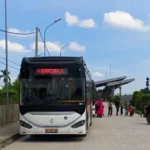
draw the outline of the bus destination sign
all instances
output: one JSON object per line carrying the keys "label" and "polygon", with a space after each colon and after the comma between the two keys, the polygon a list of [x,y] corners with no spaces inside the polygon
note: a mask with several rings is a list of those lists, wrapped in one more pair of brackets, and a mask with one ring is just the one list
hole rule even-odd
{"label": "bus destination sign", "polygon": [[39,75],[66,75],[67,73],[67,69],[47,69],[43,68],[43,70],[41,67],[40,69],[36,69],[36,74]]}

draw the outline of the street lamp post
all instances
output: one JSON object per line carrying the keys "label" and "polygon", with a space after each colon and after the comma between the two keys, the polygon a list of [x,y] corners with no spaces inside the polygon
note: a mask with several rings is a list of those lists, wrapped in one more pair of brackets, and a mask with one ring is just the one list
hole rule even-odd
{"label": "street lamp post", "polygon": [[61,57],[61,53],[63,49],[70,45],[71,44],[66,44],[68,45],[63,46],[60,51],[60,55]]}
{"label": "street lamp post", "polygon": [[61,17],[60,19],[54,21],[53,23],[46,27],[45,31],[44,32],[44,56],[46,56],[46,49],[45,51],[46,47],[46,33],[47,29],[56,23],[60,21],[61,21]]}

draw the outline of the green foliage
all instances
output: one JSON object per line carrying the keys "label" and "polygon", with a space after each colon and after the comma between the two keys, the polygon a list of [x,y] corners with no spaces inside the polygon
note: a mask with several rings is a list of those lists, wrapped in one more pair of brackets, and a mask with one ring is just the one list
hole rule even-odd
{"label": "green foliage", "polygon": [[12,89],[16,90],[17,91],[21,90],[20,89],[20,83],[18,79],[16,79],[12,84]]}
{"label": "green foliage", "polygon": [[144,89],[139,90],[142,92],[140,93],[146,94],[150,94],[150,90],[146,88]]}
{"label": "green foliage", "polygon": [[6,83],[7,77],[8,75],[8,80],[9,84],[11,84],[11,80],[9,76],[10,72],[7,72],[6,69],[5,70],[1,70],[0,73],[1,71],[0,79],[3,79],[4,84],[5,82],[5,86],[6,88]]}
{"label": "green foliage", "polygon": [[135,91],[133,94],[132,99],[132,105],[134,105],[135,106],[137,110],[143,110],[145,105],[147,105],[150,100],[150,93],[148,89],[143,89],[139,91]]}
{"label": "green foliage", "polygon": [[113,103],[117,102],[115,101],[120,101],[120,95],[115,95],[113,99]]}
{"label": "green foliage", "polygon": [[143,109],[145,105],[147,105],[149,103],[150,99],[150,94],[144,94],[141,96],[140,109]]}
{"label": "green foliage", "polygon": [[[15,104],[13,103],[18,103],[19,101],[19,93],[20,89],[19,91],[20,87],[20,84],[18,79],[16,79],[13,83],[9,85],[9,103],[13,104],[11,103]],[[0,106],[2,104],[6,104],[6,89],[4,86],[3,89],[0,90]]]}
{"label": "green foliage", "polygon": [[113,100],[112,96],[108,96],[107,99],[109,101],[113,102]]}
{"label": "green foliage", "polygon": [[139,91],[135,91],[133,94],[132,99],[132,105],[138,108],[140,107],[139,104],[141,100],[141,97],[143,93]]}

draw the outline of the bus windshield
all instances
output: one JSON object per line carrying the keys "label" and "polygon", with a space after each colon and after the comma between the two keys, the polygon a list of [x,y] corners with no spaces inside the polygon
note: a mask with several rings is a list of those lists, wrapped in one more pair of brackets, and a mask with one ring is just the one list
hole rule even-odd
{"label": "bus windshield", "polygon": [[51,78],[47,79],[35,79],[31,78],[27,79],[22,79],[21,82],[21,105],[29,105],[48,104],[52,105],[57,104],[57,105],[67,103],[76,103],[84,102],[84,86],[83,82],[84,82],[83,78],[65,78],[53,76]]}

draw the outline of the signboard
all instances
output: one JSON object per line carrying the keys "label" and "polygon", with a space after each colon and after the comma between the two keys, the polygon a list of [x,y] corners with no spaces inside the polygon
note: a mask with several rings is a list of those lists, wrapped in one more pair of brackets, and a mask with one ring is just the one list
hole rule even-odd
{"label": "signboard", "polygon": [[36,74],[39,75],[67,75],[68,74],[68,70],[66,69],[57,69],[45,68],[41,69],[43,68],[38,68],[40,69],[36,69]]}

